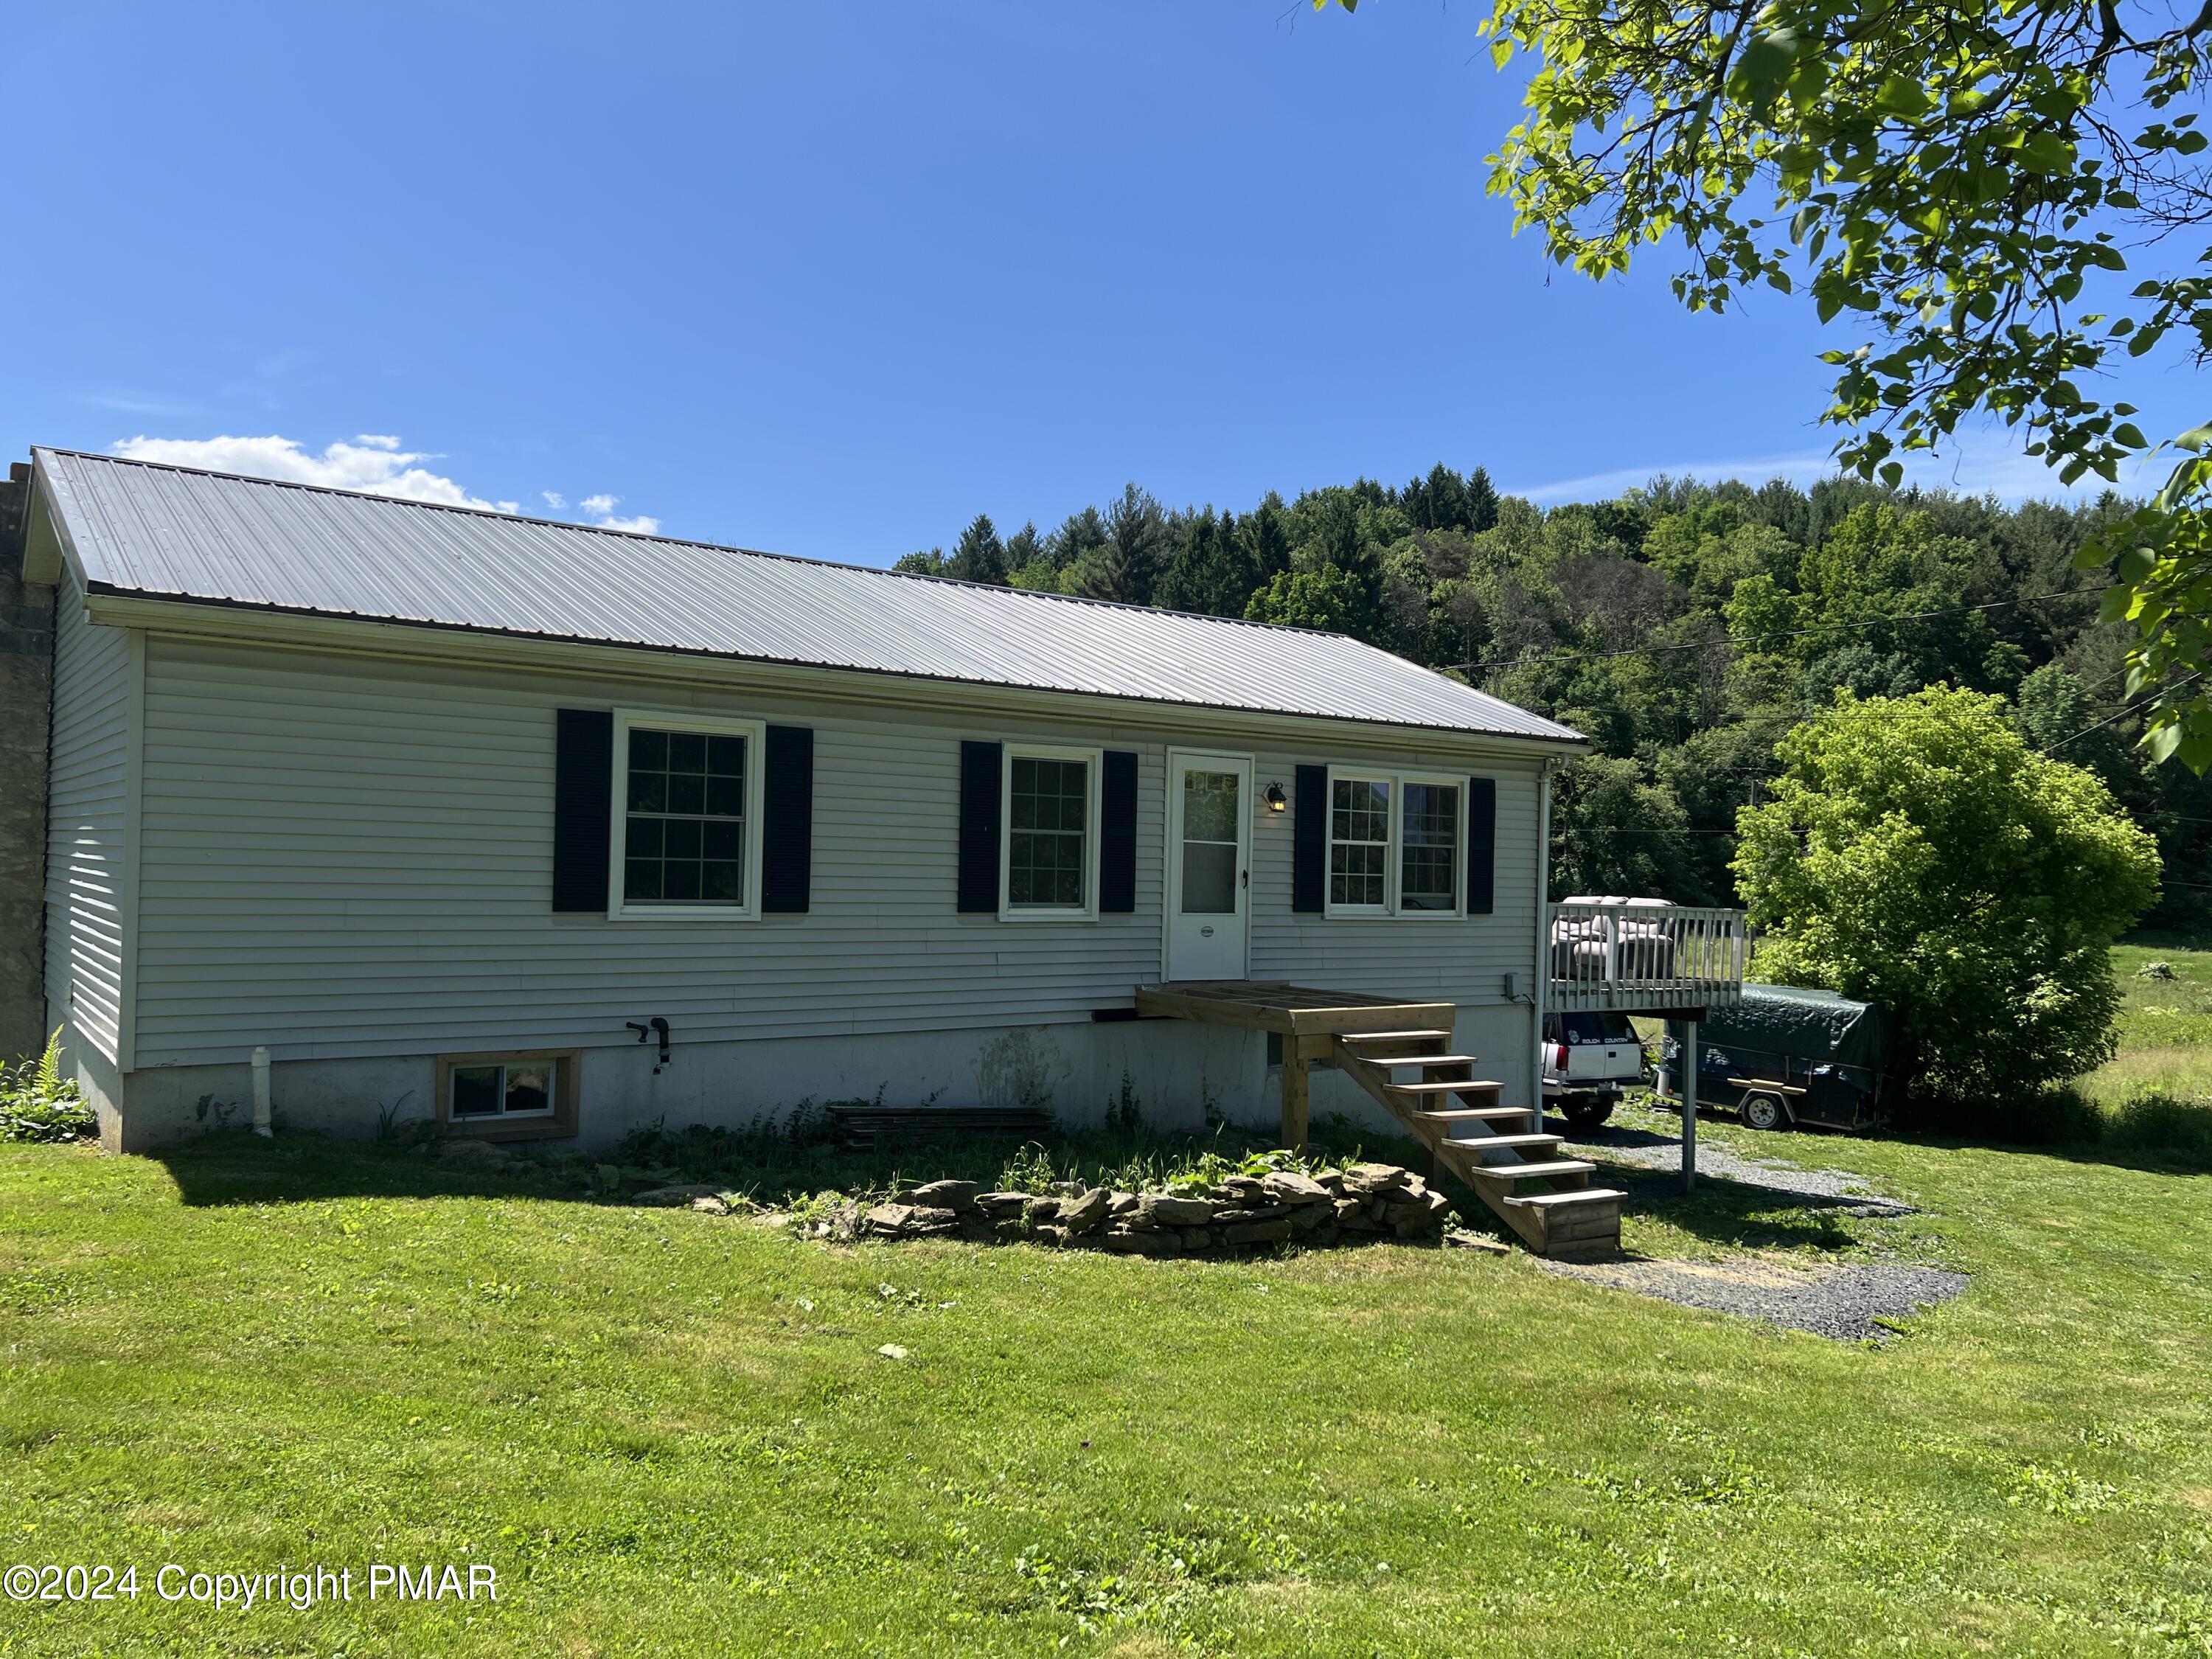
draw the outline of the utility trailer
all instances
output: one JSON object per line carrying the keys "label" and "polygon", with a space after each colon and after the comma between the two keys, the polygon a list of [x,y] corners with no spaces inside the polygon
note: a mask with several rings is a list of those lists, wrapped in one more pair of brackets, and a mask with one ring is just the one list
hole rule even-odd
{"label": "utility trailer", "polygon": [[[1698,1029],[1698,1097],[1701,1106],[1734,1107],[1747,1126],[1768,1130],[1804,1124],[1857,1131],[1876,1127],[1890,1118],[1896,1085],[1890,1074],[1893,1023],[1881,1007],[1822,990],[1746,982],[1737,1005],[1712,1009]],[[1659,1087],[1662,1097],[1678,1101],[1679,1045],[1671,1030],[1664,1044]]]}

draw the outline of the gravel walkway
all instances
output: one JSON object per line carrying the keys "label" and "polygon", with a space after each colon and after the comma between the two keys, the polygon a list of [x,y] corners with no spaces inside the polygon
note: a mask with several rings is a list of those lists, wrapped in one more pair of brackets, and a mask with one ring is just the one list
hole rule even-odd
{"label": "gravel walkway", "polygon": [[1737,1256],[1716,1263],[1650,1260],[1582,1264],[1538,1259],[1536,1265],[1547,1271],[1686,1305],[1757,1319],[1843,1340],[1885,1340],[1887,1334],[1876,1319],[1898,1319],[1963,1293],[1970,1281],[1965,1274],[1930,1267],[1882,1264],[1838,1264],[1807,1267],[1759,1256]]}
{"label": "gravel walkway", "polygon": [[[1719,1141],[1700,1140],[1697,1162],[1698,1174],[1782,1192],[1849,1200],[1844,1204],[1826,1206],[1843,1214],[1873,1216],[1914,1214],[1915,1206],[1869,1191],[1863,1176],[1838,1170],[1807,1170],[1784,1160],[1745,1157]],[[1632,1164],[1657,1172],[1680,1174],[1680,1150],[1679,1140],[1627,1128],[1605,1127],[1587,1137],[1569,1133],[1570,1145],[1587,1148],[1609,1161]]]}

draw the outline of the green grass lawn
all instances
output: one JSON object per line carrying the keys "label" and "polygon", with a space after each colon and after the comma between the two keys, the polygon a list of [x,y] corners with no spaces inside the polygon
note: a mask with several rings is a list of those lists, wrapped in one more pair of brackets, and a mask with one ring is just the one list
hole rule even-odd
{"label": "green grass lawn", "polygon": [[[1319,1654],[2212,1654],[2212,1186],[2203,1160],[2123,1148],[2008,1149],[1921,1139],[1753,1133],[1714,1120],[1705,1141],[1856,1173],[1925,1212],[1870,1220],[1711,1178],[1686,1202],[1641,1188],[1625,1242],[1652,1255],[1908,1259],[1966,1270],[1972,1287],[1881,1346],[1845,1344],[1644,1299],[1544,1273],[1524,1256],[1386,1245],[1231,1265],[935,1243],[830,1249],[743,1220],[585,1201],[578,1179],[505,1180],[391,1147],[221,1135],[155,1160],[63,1147],[0,1147],[0,1563],[138,1565],[136,1601],[0,1604],[0,1655]],[[495,1566],[499,1601],[223,1608],[160,1599],[155,1571],[353,1568],[380,1562]],[[2182,981],[2128,983],[2130,1054],[2204,1009],[2204,955]],[[791,1182],[841,1173],[817,1152]],[[2203,1042],[2163,1045],[2202,1066]]]}
{"label": "green grass lawn", "polygon": [[[2085,1080],[2084,1091],[2101,1106],[2114,1106],[2131,1094],[2148,1089],[2179,1096],[2212,1096],[2212,950],[2126,944],[2113,950],[2115,972],[2124,999],[2119,1024],[2122,1054]],[[2154,961],[2167,963],[2176,975],[2172,980],[2143,978],[2139,970]]]}

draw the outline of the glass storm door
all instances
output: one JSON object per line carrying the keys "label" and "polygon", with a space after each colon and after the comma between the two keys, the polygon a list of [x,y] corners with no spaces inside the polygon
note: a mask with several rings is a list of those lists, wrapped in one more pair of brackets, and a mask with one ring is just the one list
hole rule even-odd
{"label": "glass storm door", "polygon": [[1167,898],[1167,977],[1171,980],[1235,980],[1246,978],[1252,762],[1247,757],[1174,752],[1170,756]]}

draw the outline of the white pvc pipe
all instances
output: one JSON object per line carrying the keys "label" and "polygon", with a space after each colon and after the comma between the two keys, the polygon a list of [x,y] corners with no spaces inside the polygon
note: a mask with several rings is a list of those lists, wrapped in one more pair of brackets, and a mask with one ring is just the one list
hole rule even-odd
{"label": "white pvc pipe", "polygon": [[264,1046],[257,1046],[252,1051],[251,1058],[252,1073],[253,1133],[265,1138],[273,1136],[270,1059],[269,1049]]}

